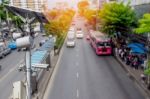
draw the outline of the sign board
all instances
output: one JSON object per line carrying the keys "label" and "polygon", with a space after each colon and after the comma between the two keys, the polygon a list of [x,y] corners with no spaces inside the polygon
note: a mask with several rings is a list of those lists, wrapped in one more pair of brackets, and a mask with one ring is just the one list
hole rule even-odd
{"label": "sign board", "polygon": [[47,69],[49,65],[50,64],[35,64],[31,66],[35,68],[40,68]]}

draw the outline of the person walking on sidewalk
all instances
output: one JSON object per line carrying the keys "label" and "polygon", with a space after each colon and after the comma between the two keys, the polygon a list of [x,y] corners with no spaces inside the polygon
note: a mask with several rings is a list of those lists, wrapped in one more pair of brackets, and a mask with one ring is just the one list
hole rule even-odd
{"label": "person walking on sidewalk", "polygon": [[136,54],[134,57],[133,63],[133,67],[134,69],[138,69],[138,56]]}

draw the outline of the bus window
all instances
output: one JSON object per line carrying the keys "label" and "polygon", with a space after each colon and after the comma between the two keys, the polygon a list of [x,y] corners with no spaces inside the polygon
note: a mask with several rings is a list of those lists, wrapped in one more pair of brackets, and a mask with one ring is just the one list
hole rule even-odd
{"label": "bus window", "polygon": [[109,46],[110,46],[112,45],[108,42],[98,42],[97,45],[98,46],[104,47]]}

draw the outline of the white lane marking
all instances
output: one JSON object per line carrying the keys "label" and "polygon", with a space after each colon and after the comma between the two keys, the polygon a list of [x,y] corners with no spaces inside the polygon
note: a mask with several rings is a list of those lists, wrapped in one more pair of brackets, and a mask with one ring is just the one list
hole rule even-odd
{"label": "white lane marking", "polygon": [[6,74],[2,77],[0,79],[0,83],[9,76],[12,72],[16,70],[19,65],[23,62],[23,58],[16,66],[8,71],[7,74]]}
{"label": "white lane marking", "polygon": [[79,77],[79,73],[77,71],[76,76],[78,79]]}
{"label": "white lane marking", "polygon": [[77,89],[76,97],[79,98],[79,90]]}
{"label": "white lane marking", "polygon": [[[53,72],[49,81],[49,83],[44,94],[43,99],[48,99],[48,97],[51,92],[54,85],[56,75],[58,72],[60,65],[60,61],[61,61],[64,50],[65,46],[64,45],[65,43],[64,43],[58,59],[53,71]],[[65,41],[66,42],[66,38]]]}

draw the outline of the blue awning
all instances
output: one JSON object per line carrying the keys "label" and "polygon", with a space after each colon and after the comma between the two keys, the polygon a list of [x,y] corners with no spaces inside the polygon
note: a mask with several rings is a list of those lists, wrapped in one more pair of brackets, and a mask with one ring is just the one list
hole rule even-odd
{"label": "blue awning", "polygon": [[144,46],[143,44],[139,43],[132,43],[127,46],[127,47],[131,48],[131,52],[134,53],[144,54],[148,51],[147,50]]}
{"label": "blue awning", "polygon": [[140,48],[138,47],[136,48],[132,48],[131,51],[133,53],[145,54],[146,52]]}
{"label": "blue awning", "polygon": [[33,52],[33,53],[31,57],[31,65],[33,65],[38,64],[42,62],[46,55],[47,51],[37,51]]}
{"label": "blue awning", "polygon": [[38,50],[47,50],[47,51],[53,48],[54,44],[53,39],[50,39],[44,43]]}

